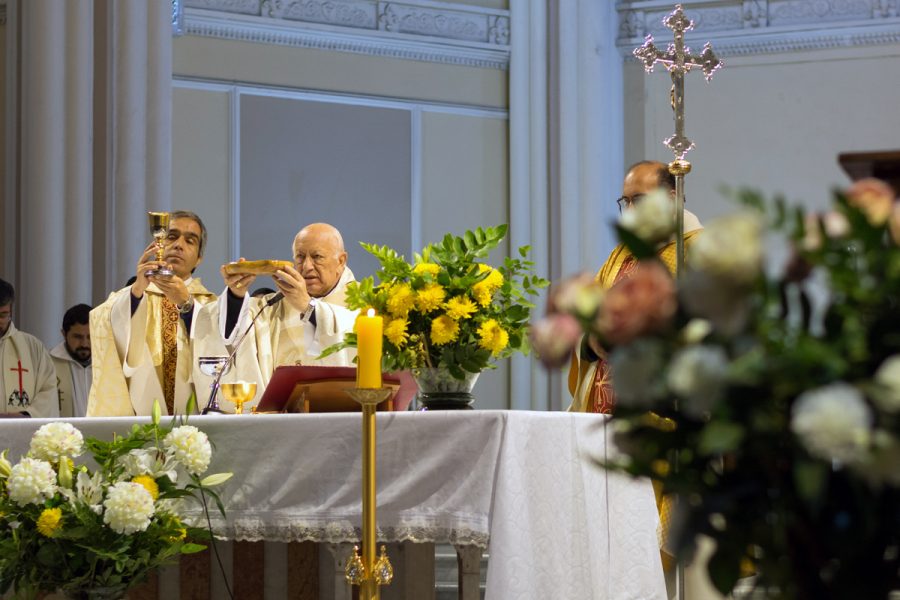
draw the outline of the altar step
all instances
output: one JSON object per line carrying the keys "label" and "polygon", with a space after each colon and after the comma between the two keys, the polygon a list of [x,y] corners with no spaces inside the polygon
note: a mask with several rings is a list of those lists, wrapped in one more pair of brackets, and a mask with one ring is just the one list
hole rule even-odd
{"label": "altar step", "polygon": [[[448,544],[437,544],[435,548],[435,600],[455,600],[459,599],[458,578],[458,557],[455,548]],[[479,565],[480,575],[479,587],[481,600],[485,597],[486,580],[488,561],[488,554],[484,553],[481,557]]]}

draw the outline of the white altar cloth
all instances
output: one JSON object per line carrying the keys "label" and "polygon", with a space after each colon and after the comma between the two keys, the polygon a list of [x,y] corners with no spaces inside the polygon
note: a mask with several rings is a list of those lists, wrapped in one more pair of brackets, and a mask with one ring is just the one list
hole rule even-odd
{"label": "white altar cloth", "polygon": [[[590,460],[612,450],[607,446],[606,417],[595,415],[517,411],[428,412],[377,413],[377,515],[382,541],[410,540],[487,546],[490,554],[486,596],[488,600],[533,599],[666,599],[656,533],[658,519],[650,482],[603,471]],[[220,489],[227,513],[227,522],[211,512],[215,530],[229,539],[247,540],[343,542],[357,540],[361,517],[361,415],[343,414],[212,416],[192,417],[189,422],[207,433],[215,448],[209,472],[232,471],[236,476]],[[27,451],[30,435],[47,419],[19,419],[0,421],[0,449],[9,447],[11,461]],[[146,418],[69,418],[86,435],[109,440],[113,432],[125,433],[134,422],[147,422]]]}

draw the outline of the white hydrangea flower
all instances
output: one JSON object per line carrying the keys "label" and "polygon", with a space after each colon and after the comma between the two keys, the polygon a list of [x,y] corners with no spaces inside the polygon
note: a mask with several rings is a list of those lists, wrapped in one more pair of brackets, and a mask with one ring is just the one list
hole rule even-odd
{"label": "white hydrangea flower", "polygon": [[758,215],[750,213],[739,213],[712,220],[704,230],[703,235],[697,237],[690,248],[688,262],[692,269],[702,270],[738,283],[748,283],[754,280],[761,271],[763,260],[762,237],[762,221]]}
{"label": "white hydrangea flower", "polygon": [[875,395],[874,399],[880,408],[885,411],[892,413],[900,412],[900,355],[894,355],[889,357],[880,365],[875,374],[874,378],[876,382],[885,388],[884,393],[880,393]]}
{"label": "white hydrangea flower", "polygon": [[174,453],[175,459],[180,463],[191,473],[197,475],[201,474],[207,470],[211,457],[211,448],[206,434],[200,431],[194,426],[185,425],[172,430],[164,439],[164,446]]}
{"label": "white hydrangea flower", "polygon": [[30,456],[56,464],[61,456],[73,458],[81,455],[84,451],[84,441],[81,432],[69,423],[65,422],[54,422],[41,426],[33,435],[30,444]]}
{"label": "white hydrangea flower", "polygon": [[670,389],[682,399],[681,407],[689,415],[698,418],[709,412],[721,395],[728,366],[727,356],[721,347],[704,345],[686,347],[675,354],[670,364],[667,380]]}
{"label": "white hydrangea flower", "polygon": [[872,412],[858,389],[844,382],[840,382],[804,392],[797,398],[792,410],[791,429],[801,440],[811,454],[822,458],[851,464],[863,458],[871,439],[873,416]]}
{"label": "white hydrangea flower", "polygon": [[655,243],[668,240],[675,230],[675,219],[674,204],[667,191],[659,189],[650,193],[641,201],[622,213],[620,220],[620,225],[648,243]]}
{"label": "white hydrangea flower", "polygon": [[22,507],[28,504],[40,504],[54,495],[56,491],[57,475],[50,463],[44,460],[32,458],[23,458],[18,464],[12,467],[11,473],[7,480],[7,491],[10,498]]}
{"label": "white hydrangea flower", "polygon": [[129,534],[146,530],[154,513],[154,506],[153,499],[149,492],[140,484],[131,482],[119,482],[110,487],[103,505],[105,509],[104,522],[109,525],[111,529],[121,534]]}

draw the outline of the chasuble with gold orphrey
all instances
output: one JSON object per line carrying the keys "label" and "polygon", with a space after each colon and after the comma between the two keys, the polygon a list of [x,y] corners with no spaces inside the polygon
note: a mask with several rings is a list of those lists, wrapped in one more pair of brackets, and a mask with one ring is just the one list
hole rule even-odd
{"label": "chasuble with gold orphrey", "polygon": [[131,287],[112,293],[105,302],[91,311],[90,322],[92,349],[93,380],[88,402],[87,416],[126,416],[151,414],[154,401],[158,400],[164,414],[184,413],[188,398],[195,390],[192,374],[196,356],[192,339],[210,332],[199,331],[197,316],[201,306],[212,302],[217,298],[203,286],[199,278],[192,278],[185,282],[194,300],[192,331],[188,330],[175,307],[152,282],[146,290],[135,312],[131,315]]}
{"label": "chasuble with gold orphrey", "polygon": [[[613,412],[615,401],[608,362],[603,357],[595,361],[582,360],[577,350],[572,357],[568,379],[568,386],[573,399],[568,411],[577,412],[590,412],[608,414]],[[609,289],[619,281],[628,278],[638,264],[629,250],[622,243],[615,247],[594,279],[605,289]],[[676,245],[673,241],[658,250],[658,256],[670,271],[674,274],[676,261]],[[685,248],[689,247],[694,239],[703,229],[699,227],[684,234]]]}
{"label": "chasuble with gold orphrey", "polygon": [[[351,366],[356,355],[354,348],[345,349],[320,360],[319,355],[329,346],[341,342],[346,334],[352,332],[358,311],[346,309],[346,287],[356,279],[349,267],[345,268],[335,287],[327,295],[315,299],[314,317],[310,318],[295,309],[283,299],[269,308],[264,305],[271,296],[253,298],[245,295],[237,323],[226,338],[225,331],[227,308],[227,292],[222,294],[218,301],[206,306],[199,312],[195,340],[196,356],[227,356],[240,335],[249,327],[253,316],[259,314],[252,331],[240,344],[232,367],[223,377],[222,381],[248,381],[257,383],[256,395],[245,406],[249,408],[254,406],[262,396],[276,367],[283,365]],[[194,379],[198,390],[208,390],[213,378],[203,373],[194,364]],[[200,330],[214,332],[201,336]]]}

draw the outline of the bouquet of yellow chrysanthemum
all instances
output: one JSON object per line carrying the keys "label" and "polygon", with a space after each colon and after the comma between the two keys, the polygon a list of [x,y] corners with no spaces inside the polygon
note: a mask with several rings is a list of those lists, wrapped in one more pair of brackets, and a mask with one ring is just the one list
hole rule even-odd
{"label": "bouquet of yellow chrysanthemum", "polygon": [[[31,598],[40,593],[61,590],[73,598],[88,597],[93,590],[102,589],[111,597],[122,597],[129,587],[141,581],[149,571],[176,559],[179,555],[198,552],[207,548],[195,541],[210,539],[209,530],[189,525],[181,509],[185,498],[209,495],[225,514],[221,503],[210,487],[223,483],[232,475],[226,472],[201,478],[211,459],[211,447],[206,435],[191,425],[160,427],[158,405],[150,425],[134,425],[128,436],[115,438],[110,442],[84,437],[72,424],[60,421],[41,426],[32,437],[28,454],[12,465],[4,452],[0,456],[0,596],[14,588],[17,598]],[[73,463],[87,448],[93,456],[97,470]]]}
{"label": "bouquet of yellow chrysanthemum", "polygon": [[[526,331],[532,304],[527,298],[549,283],[532,273],[534,264],[526,259],[529,247],[521,247],[517,258],[506,258],[500,269],[481,262],[506,236],[507,225],[467,231],[461,238],[447,233],[441,243],[428,246],[409,263],[395,251],[385,246],[361,245],[379,260],[381,267],[376,274],[378,285],[372,276],[348,286],[347,305],[353,309],[373,308],[384,317],[384,341],[383,368],[386,372],[417,368],[446,368],[456,379],[463,379],[466,373],[478,373],[490,366],[493,359],[509,356],[516,351],[528,351]],[[346,347],[356,347],[356,334],[349,334],[343,342],[326,350],[325,356]]]}

